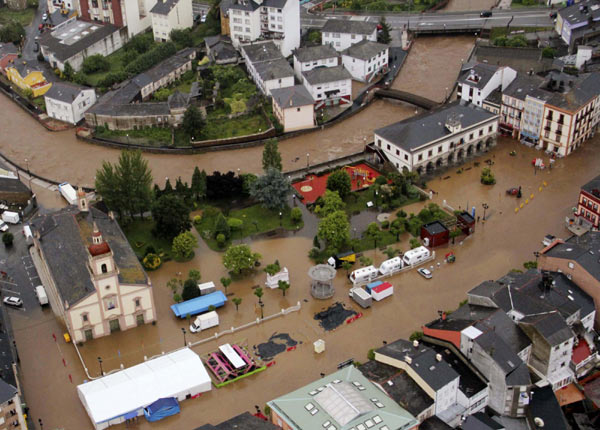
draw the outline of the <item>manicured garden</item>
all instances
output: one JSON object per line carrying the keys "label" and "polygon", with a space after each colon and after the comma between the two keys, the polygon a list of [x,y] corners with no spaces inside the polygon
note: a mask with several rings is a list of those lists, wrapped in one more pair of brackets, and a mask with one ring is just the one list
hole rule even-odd
{"label": "manicured garden", "polygon": [[172,245],[170,240],[166,238],[156,236],[152,233],[156,223],[151,218],[132,220],[121,227],[134,251],[140,260],[148,253],[148,249],[153,250],[160,257],[163,262],[171,260],[171,249]]}
{"label": "manicured garden", "polygon": [[37,5],[35,7],[27,5],[29,6],[25,9],[21,10],[14,10],[7,7],[0,8],[0,26],[4,25],[12,21],[16,22],[20,24],[25,27],[29,25],[32,21],[34,17],[36,11]]}

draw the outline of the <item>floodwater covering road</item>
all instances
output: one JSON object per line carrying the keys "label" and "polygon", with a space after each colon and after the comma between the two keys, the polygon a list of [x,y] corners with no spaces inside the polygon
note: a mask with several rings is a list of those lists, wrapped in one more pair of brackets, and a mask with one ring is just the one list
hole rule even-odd
{"label": "floodwater covering road", "polygon": [[478,11],[489,10],[496,4],[497,0],[450,0],[447,6],[442,11]]}

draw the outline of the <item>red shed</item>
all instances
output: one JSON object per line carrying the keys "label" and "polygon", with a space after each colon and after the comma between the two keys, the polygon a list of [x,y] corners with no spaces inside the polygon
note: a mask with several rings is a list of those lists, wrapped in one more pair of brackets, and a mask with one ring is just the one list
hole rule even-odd
{"label": "red shed", "polygon": [[443,245],[449,242],[449,231],[443,223],[439,221],[434,221],[421,227],[421,231],[420,236],[423,241],[429,241],[424,245],[430,247],[435,247]]}
{"label": "red shed", "polygon": [[467,211],[460,213],[457,217],[457,227],[462,230],[465,235],[469,235],[474,232],[475,224],[475,220]]}

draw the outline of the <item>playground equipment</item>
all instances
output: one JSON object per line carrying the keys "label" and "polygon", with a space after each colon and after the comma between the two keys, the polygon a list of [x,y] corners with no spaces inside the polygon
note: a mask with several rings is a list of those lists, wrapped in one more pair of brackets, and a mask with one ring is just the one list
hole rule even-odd
{"label": "playground equipment", "polygon": [[311,294],[314,298],[321,299],[327,299],[332,297],[335,292],[333,285],[333,280],[336,275],[336,270],[328,264],[320,264],[314,266],[309,269],[308,274],[311,279]]}
{"label": "playground equipment", "polygon": [[361,181],[363,187],[367,187],[374,183],[375,179],[369,170],[362,168],[358,166],[344,166],[344,168],[350,175],[352,181]]}
{"label": "playground equipment", "polygon": [[226,344],[219,346],[219,350],[209,353],[204,359],[205,363],[219,383],[223,383],[227,381],[235,379],[245,374],[257,369],[258,366],[245,347],[235,344]]}

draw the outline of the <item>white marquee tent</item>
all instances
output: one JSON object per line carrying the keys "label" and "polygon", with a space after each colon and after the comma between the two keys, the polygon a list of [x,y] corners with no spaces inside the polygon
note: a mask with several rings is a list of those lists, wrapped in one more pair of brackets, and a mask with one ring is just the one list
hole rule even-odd
{"label": "white marquee tent", "polygon": [[170,397],[176,397],[180,402],[188,396],[192,396],[211,390],[211,380],[199,356],[188,348],[183,349],[152,359],[140,364],[86,383],[82,384],[77,387],[79,397],[95,427],[98,430],[123,422],[128,418],[143,414],[143,408],[161,398]]}

